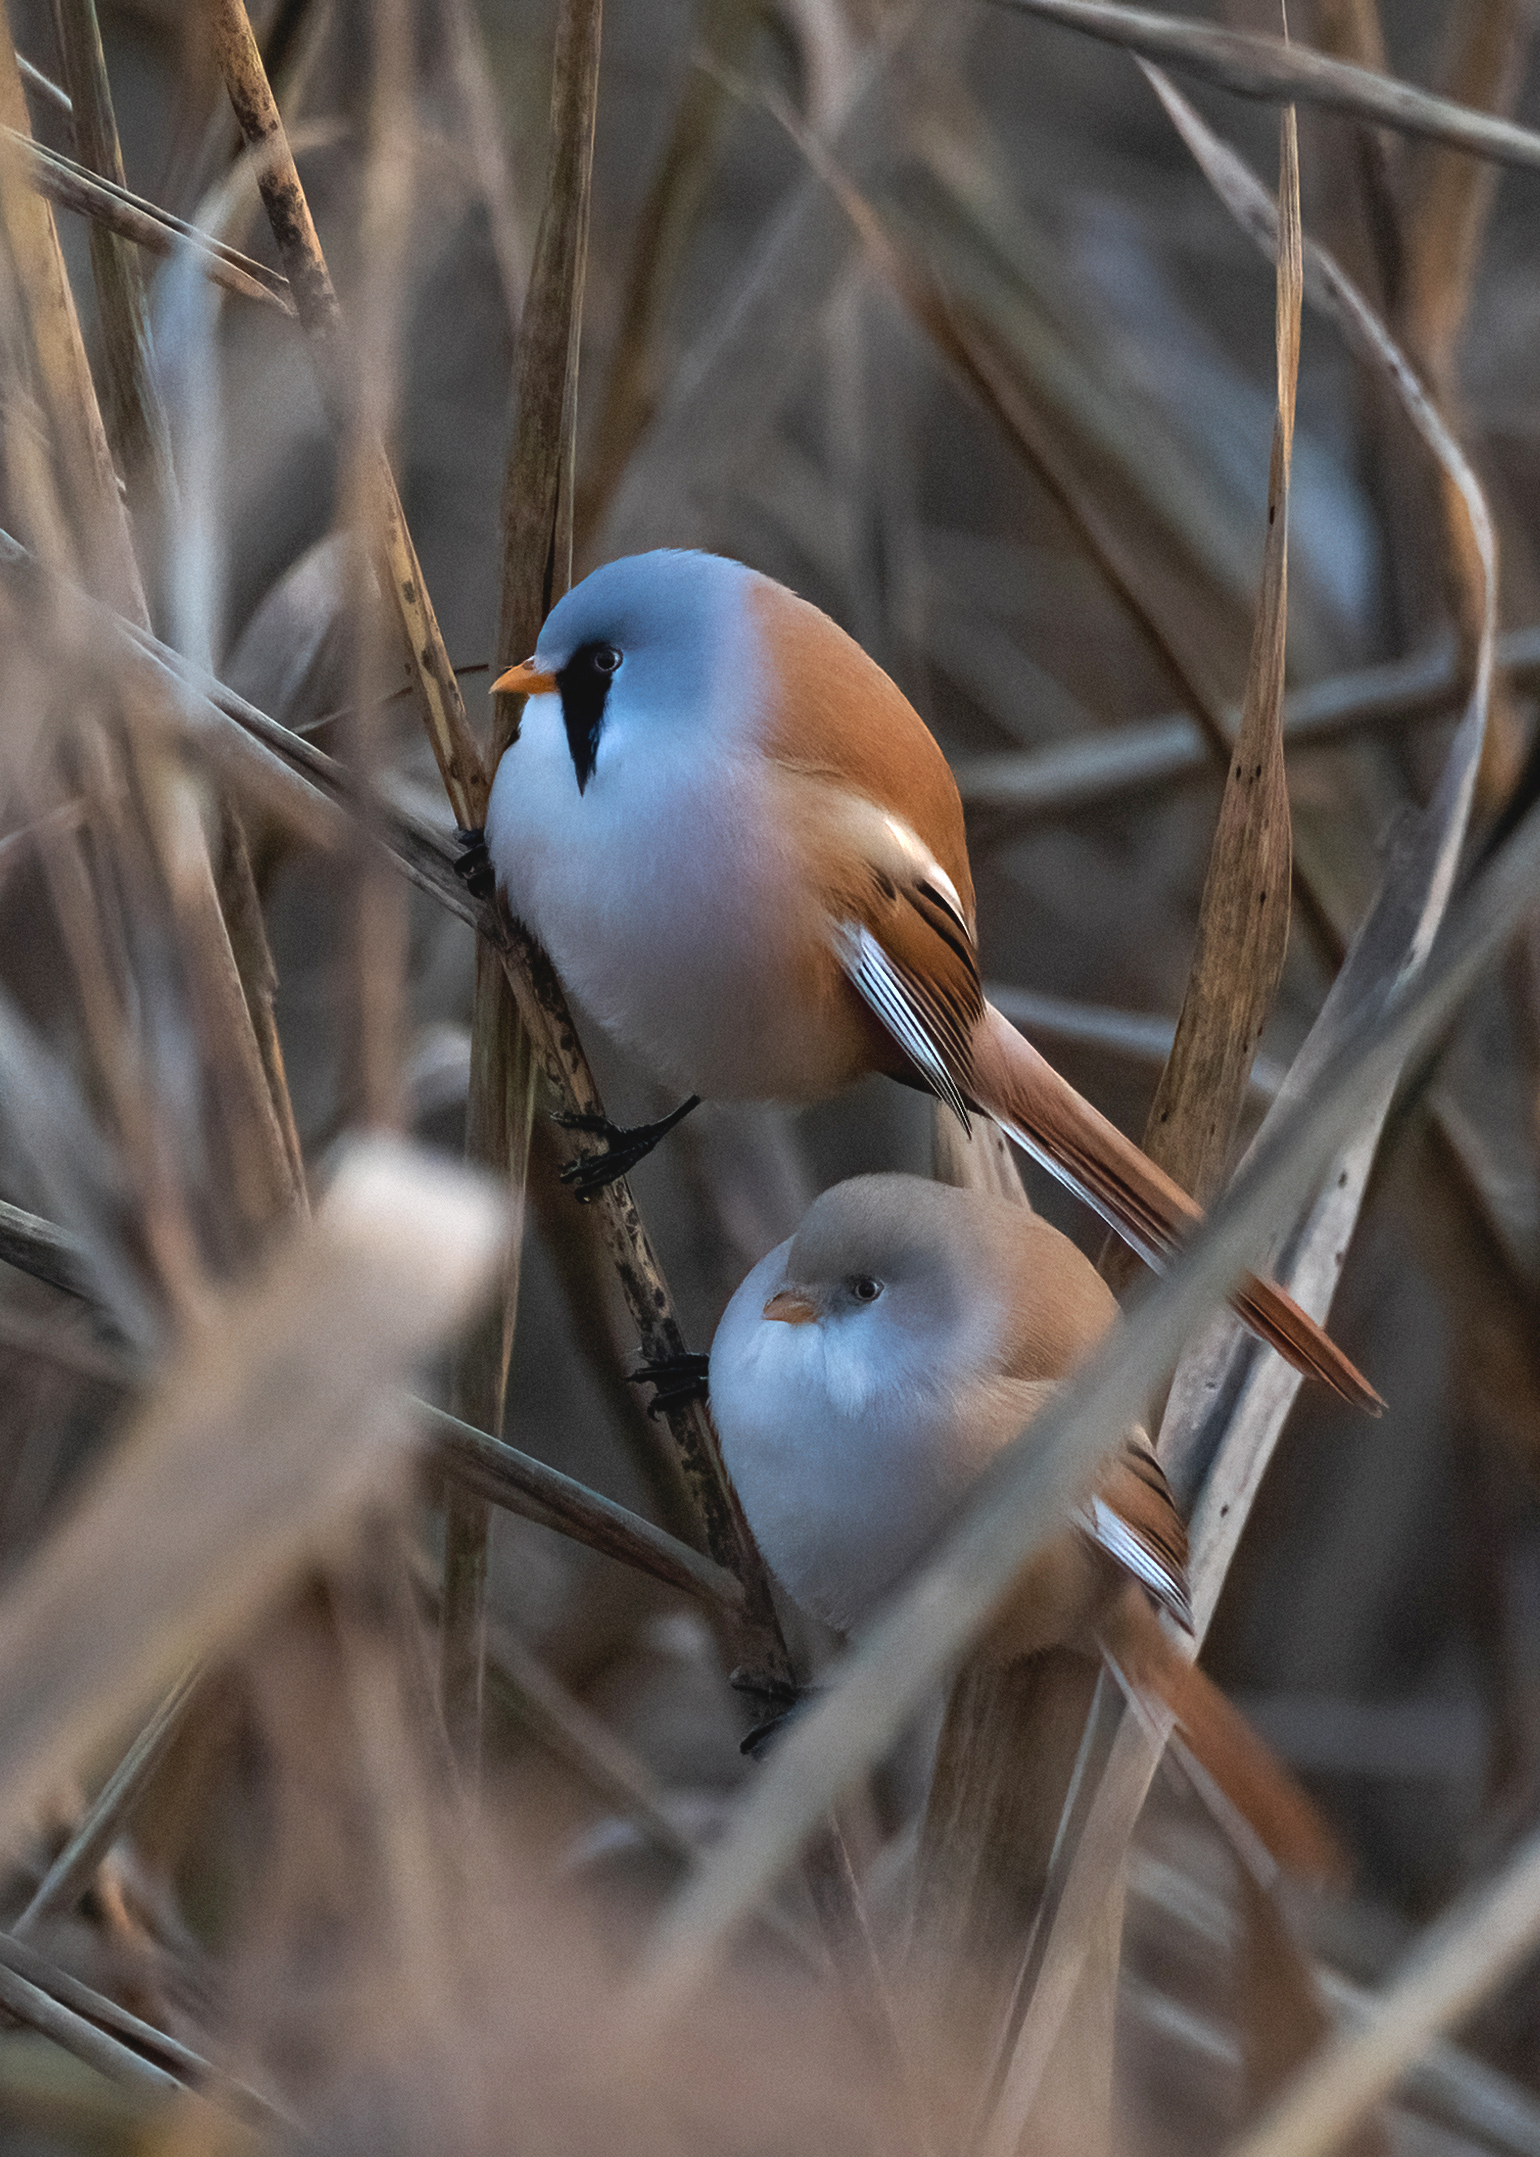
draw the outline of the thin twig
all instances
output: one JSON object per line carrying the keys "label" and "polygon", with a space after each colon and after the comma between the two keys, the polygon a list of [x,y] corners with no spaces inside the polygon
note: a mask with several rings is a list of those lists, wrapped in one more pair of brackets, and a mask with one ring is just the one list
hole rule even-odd
{"label": "thin twig", "polygon": [[522,1515],[686,1592],[734,1618],[741,1612],[745,1594],[737,1576],[635,1513],[445,1411],[417,1402],[413,1410],[434,1441],[433,1459],[438,1467],[492,1504]]}
{"label": "thin twig", "polygon": [[[576,400],[603,0],[564,0],[558,12],[553,70],[549,167],[544,204],[514,357],[515,420],[503,485],[501,585],[495,655],[500,672],[532,651],[545,615],[570,586]],[[466,1128],[466,1158],[489,1168],[521,1192],[525,1184],[537,1079],[530,1039],[508,980],[494,952],[478,946]],[[445,1496],[441,1677],[445,1721],[463,1760],[478,1758],[489,1522],[485,1501],[461,1486]],[[495,1433],[502,1427],[518,1297],[520,1252],[511,1247],[499,1298],[456,1360],[455,1404],[472,1423]],[[523,700],[503,694],[493,697],[493,769],[516,733]]]}
{"label": "thin twig", "polygon": [[[259,182],[326,401],[339,428],[346,426],[351,399],[342,320],[314,226],[241,0],[209,0],[221,65],[247,141],[260,151]],[[379,501],[391,591],[409,638],[428,710],[430,736],[456,819],[465,830],[481,828],[488,785],[401,513],[398,498],[381,450]],[[702,1407],[692,1403],[665,1412],[712,1556],[742,1576],[747,1591],[743,1643],[750,1671],[773,1697],[790,1683],[790,1669],[766,1575],[720,1461],[715,1435]],[[566,1107],[586,1116],[600,1113],[599,1096],[554,970],[524,932],[501,915],[501,929],[488,922],[536,1058]],[[601,1193],[595,1209],[649,1362],[680,1354],[686,1345],[659,1268],[626,1185],[620,1180]],[[467,917],[487,922],[486,909],[467,910]]]}
{"label": "thin twig", "polygon": [[173,1742],[201,1674],[192,1670],[170,1690],[88,1808],[12,1928],[13,1937],[23,1939],[54,1916],[67,1914],[84,1893]]}
{"label": "thin twig", "polygon": [[31,88],[44,98],[67,118],[73,118],[72,102],[67,92],[24,56],[17,53],[17,66],[25,85]]}
{"label": "thin twig", "polygon": [[[171,2078],[172,2087],[192,2089],[223,2110],[255,2127],[271,2129],[293,2125],[278,2108],[246,2085],[233,2080],[196,2053],[51,1962],[11,1934],[0,1932],[0,1973],[15,1982],[4,2004],[20,2017],[117,2081],[165,2094],[165,2081],[152,2082],[134,2071],[138,2066]],[[91,2038],[104,2039],[111,2051],[90,2044]],[[44,2016],[40,2001],[55,2011]]]}
{"label": "thin twig", "polygon": [[[89,232],[105,378],[105,420],[113,450],[136,510],[163,545],[175,528],[177,491],[169,429],[156,384],[147,297],[138,253],[104,220],[92,219]],[[57,0],[56,14],[67,86],[72,100],[75,144],[81,164],[115,189],[125,189],[125,175],[94,0]]]}
{"label": "thin twig", "polygon": [[[256,156],[258,184],[315,365],[321,392],[339,436],[346,436],[355,399],[341,313],[280,116],[242,0],[209,0],[208,17],[226,85],[244,138]],[[377,569],[395,610],[422,699],[430,737],[456,819],[464,829],[479,829],[484,819],[488,782],[416,556],[382,443],[371,444],[375,482],[374,518],[368,541],[377,549]]]}
{"label": "thin twig", "polygon": [[1107,0],[996,0],[1000,4],[1128,48],[1244,96],[1275,102],[1314,105],[1444,143],[1483,158],[1523,169],[1540,169],[1540,134],[1383,75],[1268,36],[1187,21]]}
{"label": "thin twig", "polygon": [[161,256],[171,255],[181,241],[192,245],[202,258],[206,276],[238,296],[254,300],[292,316],[295,312],[285,280],[259,263],[145,199],[116,188],[44,144],[7,130],[7,134],[25,158],[32,186],[57,204],[98,221],[142,248]]}
{"label": "thin twig", "polygon": [[[999,813],[1002,831],[1124,799],[1145,799],[1154,791],[1212,770],[1211,755],[1192,720],[1177,714],[1102,731],[1035,751],[1011,751],[969,758],[954,764],[954,775],[967,808]],[[1444,649],[1348,672],[1285,696],[1283,721],[1286,747],[1298,753],[1332,745],[1356,733],[1442,718],[1463,698],[1468,674],[1452,644]],[[1518,686],[1531,687],[1540,679],[1540,624],[1505,633],[1496,643],[1496,670]],[[1238,714],[1227,714],[1232,729]]]}

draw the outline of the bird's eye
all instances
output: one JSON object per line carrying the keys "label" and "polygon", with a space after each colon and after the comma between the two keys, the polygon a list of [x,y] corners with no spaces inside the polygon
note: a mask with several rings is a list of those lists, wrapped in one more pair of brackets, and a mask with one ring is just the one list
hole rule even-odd
{"label": "bird's eye", "polygon": [[612,675],[620,668],[623,656],[619,649],[610,644],[601,644],[594,649],[592,656],[592,664],[595,670],[606,675]]}
{"label": "bird's eye", "polygon": [[852,1277],[849,1284],[852,1293],[858,1302],[870,1304],[879,1298],[882,1292],[882,1284],[871,1276],[860,1275]]}

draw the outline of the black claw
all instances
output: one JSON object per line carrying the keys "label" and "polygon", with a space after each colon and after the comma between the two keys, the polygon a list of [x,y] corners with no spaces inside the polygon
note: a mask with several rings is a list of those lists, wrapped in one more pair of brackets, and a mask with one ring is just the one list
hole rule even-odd
{"label": "black claw", "polygon": [[495,895],[496,875],[487,847],[484,831],[457,827],[456,834],[462,848],[454,864],[455,873],[475,897],[489,904]]}
{"label": "black claw", "polygon": [[762,1761],[783,1730],[823,1688],[807,1686],[798,1688],[789,1704],[754,1727],[740,1742],[739,1753]]}
{"label": "black claw", "polygon": [[611,1183],[630,1172],[698,1103],[698,1096],[692,1096],[667,1116],[654,1122],[633,1127],[618,1127],[603,1115],[560,1112],[553,1119],[564,1129],[579,1131],[605,1139],[605,1152],[582,1155],[563,1166],[559,1177],[580,1202],[588,1202]]}
{"label": "black claw", "polygon": [[704,1353],[687,1351],[644,1364],[629,1374],[629,1383],[649,1383],[656,1389],[646,1412],[650,1418],[690,1400],[705,1400],[708,1390],[709,1357]]}

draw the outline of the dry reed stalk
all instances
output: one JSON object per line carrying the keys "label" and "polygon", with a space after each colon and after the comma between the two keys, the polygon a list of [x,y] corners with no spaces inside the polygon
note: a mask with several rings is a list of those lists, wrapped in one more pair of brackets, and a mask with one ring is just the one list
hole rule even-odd
{"label": "dry reed stalk", "polygon": [[[93,218],[89,228],[91,255],[102,332],[106,432],[145,543],[164,546],[175,524],[177,488],[169,431],[157,391],[147,298],[137,251],[103,221]],[[125,176],[94,0],[59,0],[57,19],[77,152],[82,164],[116,189],[125,189]]]}
{"label": "dry reed stalk", "polygon": [[[260,184],[322,385],[336,406],[344,371],[342,320],[282,127],[240,0],[215,0],[217,40],[227,82],[249,140],[262,151]],[[722,1466],[710,1421],[699,1403],[664,1411],[712,1557],[743,1577],[748,1594],[739,1643],[746,1684],[778,1699],[790,1686],[790,1669],[764,1570]],[[431,643],[415,652],[420,686],[435,683],[430,732],[455,815],[464,830],[480,829],[487,785],[424,587],[382,455],[381,499],[393,506],[389,534],[392,558],[405,580],[394,588],[398,606],[431,627]],[[536,1059],[566,1108],[584,1117],[601,1114],[599,1096],[554,972],[530,939],[501,913],[477,908],[467,914],[482,919],[495,941]],[[619,1180],[602,1192],[594,1208],[649,1362],[678,1356],[686,1345],[654,1254],[626,1185]],[[473,755],[479,779],[471,789],[456,772]]]}
{"label": "dry reed stalk", "polygon": [[[351,420],[356,393],[340,310],[273,94],[241,0],[210,0],[208,20],[224,78],[244,139],[255,156],[257,181],[334,427],[345,437]],[[464,829],[479,829],[484,816],[487,779],[403,515],[382,444],[370,444],[373,485],[368,537],[377,554],[377,573],[395,611],[422,702],[431,742],[456,819]]]}
{"label": "dry reed stalk", "polygon": [[7,18],[0,12],[0,123],[9,131],[0,141],[0,205],[13,269],[24,296],[27,325],[37,365],[36,389],[45,412],[71,557],[54,565],[66,570],[77,564],[80,580],[119,611],[142,623],[149,619],[143,589],[73,302],[49,206],[30,190],[20,158],[10,146],[11,136],[27,136],[31,131]]}
{"label": "dry reed stalk", "polygon": [[[566,0],[557,17],[546,194],[514,357],[514,427],[503,481],[501,586],[494,658],[497,674],[529,655],[546,615],[571,583],[578,370],[602,20],[602,0]],[[497,954],[478,941],[466,1131],[466,1154],[524,1190],[538,1079],[531,1044]],[[485,1498],[462,1484],[446,1491],[444,1514],[444,1591],[441,1614],[441,1683],[446,1723],[464,1761],[479,1760],[490,1515]],[[519,1288],[519,1249],[512,1244],[499,1304],[462,1352],[455,1376],[456,1406],[470,1423],[497,1436],[502,1428]],[[492,769],[516,734],[523,700],[501,694],[493,698]]]}
{"label": "dry reed stalk", "polygon": [[483,1288],[504,1231],[504,1215],[483,1186],[379,1144],[357,1150],[338,1173],[323,1209],[243,1292],[224,1298],[186,1340],[71,1521],[36,1552],[0,1602],[0,1654],[15,1677],[0,1724],[0,1816],[14,1826],[55,1780],[171,1675],[224,1646],[319,1552],[344,1533],[366,1495],[392,1479],[403,1436],[395,1389],[413,1361],[443,1341]]}
{"label": "dry reed stalk", "polygon": [[96,2027],[93,2034],[110,2036],[130,2061],[171,2071],[179,2086],[210,2090],[226,2109],[263,2127],[278,2124],[274,2110],[257,2094],[219,2074],[207,2060],[56,1965],[11,1934],[0,1932],[0,1966],[24,1982],[34,2003],[37,1996]]}
{"label": "dry reed stalk", "polygon": [[663,375],[662,340],[665,314],[710,182],[730,101],[719,68],[741,68],[761,26],[758,11],[744,0],[698,0],[695,25],[698,44],[719,67],[690,66],[681,89],[668,139],[641,210],[626,291],[595,428],[593,449],[580,487],[575,522],[580,541],[596,528],[657,406]]}
{"label": "dry reed stalk", "polygon": [[1155,62],[1163,62],[1237,94],[1273,102],[1312,105],[1449,146],[1472,155],[1523,169],[1540,168],[1540,134],[1381,74],[1267,36],[1189,21],[1104,0],[997,0],[1000,4],[1130,49]]}
{"label": "dry reed stalk", "polygon": [[733,1619],[742,1609],[745,1594],[738,1577],[662,1529],[574,1480],[453,1416],[419,1402],[416,1411],[433,1442],[433,1465],[487,1503],[517,1513],[681,1590]]}
{"label": "dry reed stalk", "polygon": [[[958,759],[953,770],[966,807],[991,816],[972,844],[974,853],[986,852],[1021,826],[1127,800],[1146,800],[1157,791],[1197,776],[1212,768],[1208,750],[1191,719],[1174,714],[1036,750],[1007,751]],[[1285,747],[1297,753],[1334,744],[1362,732],[1394,729],[1446,717],[1465,697],[1467,670],[1453,647],[1347,672],[1285,695],[1282,708]],[[1540,628],[1532,626],[1506,632],[1496,642],[1495,669],[1517,689],[1530,690],[1540,678]],[[1227,729],[1232,735],[1240,713],[1226,714]]]}
{"label": "dry reed stalk", "polygon": [[[250,1004],[219,906],[207,847],[184,776],[147,744],[131,708],[125,743],[127,763],[140,797],[148,845],[182,933],[187,979],[222,1051],[213,1075],[224,1082],[252,1222],[259,1230],[277,1214],[303,1204],[303,1189],[283,1140],[287,1094],[272,1095],[273,1060],[263,1060],[251,1022]],[[89,589],[143,626],[149,625],[143,586],[50,214],[39,198],[24,194],[7,162],[0,172],[14,261],[23,284],[55,442],[66,477],[66,510]],[[142,353],[120,380],[127,428],[143,445],[153,474],[165,423]],[[78,24],[80,90],[95,114],[90,134],[104,160],[114,155],[110,100],[90,21]],[[114,275],[101,290],[102,311],[123,356],[142,345],[142,292],[136,309],[134,280]],[[27,120],[7,29],[0,23],[0,115],[24,134]],[[266,960],[260,913],[248,905],[244,943],[254,965]],[[162,488],[154,496],[160,510],[170,512],[175,494]],[[77,939],[76,960],[87,960]]]}
{"label": "dry reed stalk", "polygon": [[[1495,621],[1495,556],[1484,502],[1470,469],[1378,319],[1320,248],[1306,249],[1306,290],[1325,299],[1351,336],[1384,372],[1443,468],[1459,480],[1474,527],[1484,538],[1489,594],[1474,686],[1432,806],[1391,862],[1379,899],[1286,1082],[1275,1116],[1307,1096],[1335,1049],[1373,1007],[1389,1008],[1422,966],[1448,901],[1470,810],[1484,731]],[[1105,1766],[1057,1854],[1053,1925],[1037,1938],[1021,1992],[1024,2013],[1002,2091],[995,2149],[1013,2148],[1052,2051],[1112,1877],[1160,1757],[1165,1730],[1138,1728],[1104,1680],[1092,1713],[1091,1732]],[[1227,1327],[1190,1353],[1177,1379],[1161,1436],[1161,1453],[1178,1495],[1189,1500],[1202,1489],[1192,1522],[1191,1584],[1198,1646],[1206,1629],[1260,1482],[1297,1389],[1239,1347]],[[1325,1312],[1357,1214],[1394,1082],[1393,1073],[1363,1094],[1361,1127],[1295,1239],[1287,1272],[1291,1289],[1310,1308]],[[1276,247],[1276,217],[1269,196],[1157,70],[1148,70],[1160,97],[1222,199],[1265,249]]]}
{"label": "dry reed stalk", "polygon": [[1340,2146],[1353,2128],[1390,2091],[1438,2035],[1458,2024],[1532,1955],[1540,1938],[1540,1838],[1529,1836],[1493,1879],[1463,1898],[1423,1932],[1405,1962],[1376,1999],[1359,2029],[1338,2036],[1288,2084],[1260,2121],[1230,2145],[1227,2157],[1315,2157]]}
{"label": "dry reed stalk", "polygon": [[[372,56],[363,141],[360,252],[364,268],[355,305],[353,399],[347,431],[339,442],[342,529],[359,537],[348,553],[346,581],[352,626],[352,702],[339,726],[344,759],[370,798],[387,752],[387,697],[393,682],[390,653],[380,649],[375,630],[375,497],[383,446],[395,433],[406,253],[413,206],[413,163],[403,150],[413,139],[408,27],[402,0],[377,0],[372,11]],[[402,1059],[406,1032],[407,898],[366,815],[358,820],[336,869],[344,928],[338,958],[341,1088],[349,1119],[380,1130],[399,1130],[405,1111]]]}
{"label": "dry reed stalk", "polygon": [[[1171,1055],[1157,1088],[1143,1137],[1144,1150],[1203,1205],[1218,1188],[1229,1156],[1251,1066],[1281,978],[1288,938],[1292,845],[1282,726],[1286,631],[1289,493],[1303,289],[1297,126],[1292,106],[1281,116],[1276,309],[1277,410],[1271,453],[1261,587],[1243,705],[1203,891],[1192,961]],[[1130,1278],[1130,1269],[1104,1255],[1103,1268],[1116,1283]]]}
{"label": "dry reed stalk", "polygon": [[85,1812],[11,1928],[12,1939],[22,1939],[54,1917],[67,1915],[82,1895],[128,1820],[145,1786],[161,1764],[177,1734],[201,1673],[193,1670],[171,1687]]}
{"label": "dry reed stalk", "polygon": [[[1457,348],[1496,191],[1497,173],[1490,164],[1423,142],[1406,163],[1403,217],[1403,274],[1390,325],[1450,424],[1458,424]],[[1532,0],[1485,0],[1450,12],[1442,75],[1448,91],[1462,103],[1508,116],[1519,96],[1535,20]],[[1442,528],[1440,570],[1466,665],[1473,664],[1482,626],[1483,566],[1463,501],[1447,482],[1437,485],[1437,515]],[[1508,796],[1517,778],[1524,754],[1523,724],[1504,685],[1497,685],[1477,793],[1481,808],[1492,811]]]}
{"label": "dry reed stalk", "polygon": [[138,196],[106,186],[99,177],[35,140],[11,134],[9,138],[26,161],[30,183],[52,202],[83,215],[136,246],[160,256],[172,255],[180,241],[188,241],[199,253],[206,276],[234,294],[293,315],[285,280],[250,258]]}
{"label": "dry reed stalk", "polygon": [[[1380,1103],[1421,1044],[1434,1038],[1530,904],[1540,833],[1526,825],[1466,899],[1431,960],[1427,956],[1448,899],[1482,734],[1485,681],[1480,680],[1446,771],[1444,786],[1359,941],[1359,959],[1337,984],[1292,1098],[1282,1102],[1205,1229],[1109,1349],[1032,1426],[1032,1445],[1011,1449],[985,1477],[945,1545],[899,1603],[850,1651],[831,1694],[794,1727],[727,1839],[662,1927],[634,1994],[638,2020],[656,2028],[704,1978],[729,1934],[841,1789],[889,1744],[936,1680],[946,1673],[1018,1568],[1054,1534],[1103,1453],[1107,1434],[1138,1418],[1147,1386],[1160,1383],[1184,1335],[1275,1231],[1276,1221],[1306,1201],[1345,1146],[1363,1153],[1364,1103]],[[1221,1524],[1196,1550],[1200,1561],[1217,1534],[1225,1565],[1249,1501],[1233,1484],[1215,1510]],[[1133,1814],[1109,1840],[1110,1863],[1091,1865],[1090,1918],[1100,1911]],[[1344,1237],[1329,1206],[1311,1260],[1334,1270]],[[1193,1577],[1200,1627],[1211,1613],[1217,1578],[1200,1566]],[[1137,1749],[1149,1742],[1141,1731],[1122,1734]]]}
{"label": "dry reed stalk", "polygon": [[[1385,131],[1369,125],[1352,129],[1352,176],[1370,256],[1371,294],[1385,312],[1395,307],[1403,275],[1403,232],[1397,185],[1400,173],[1399,143]],[[1390,72],[1376,0],[1312,0],[1310,18],[1316,44],[1327,57],[1345,61],[1381,75]]]}

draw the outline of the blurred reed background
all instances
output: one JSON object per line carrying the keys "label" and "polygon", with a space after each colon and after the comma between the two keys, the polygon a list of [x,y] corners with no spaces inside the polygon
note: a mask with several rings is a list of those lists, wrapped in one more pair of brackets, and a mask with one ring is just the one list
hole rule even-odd
{"label": "blurred reed background", "polygon": [[[451,668],[484,760],[513,713],[493,714],[490,673],[520,657],[570,574],[656,544],[739,555],[827,608],[894,675],[940,738],[963,789],[993,998],[1124,1130],[1145,1127],[1187,987],[1267,528],[1276,279],[1127,51],[1025,7],[914,0],[261,0],[240,79],[241,8],[197,0],[15,0],[0,40],[0,2120],[4,2149],[218,2151],[1218,2149],[1388,1986],[1386,2059],[1348,2107],[1267,2147],[1540,2152],[1540,948],[1515,875],[1485,916],[1452,908],[1483,939],[1464,1003],[1427,1006],[1376,1149],[1325,1227],[1308,1208],[1320,1162],[1297,1144],[1269,1217],[1322,1308],[1351,1233],[1332,1329],[1388,1402],[1373,1425],[1311,1392],[1258,1406],[1211,1330],[1167,1425],[1185,1499],[1280,1442],[1234,1555],[1217,1526],[1204,1661],[1316,1797],[1352,1858],[1341,1898],[1307,1898],[1262,1876],[1178,1766],[1158,1775],[1124,1847],[1067,1819],[1056,1861],[1099,1884],[1104,1920],[1044,1909],[991,2117],[959,2057],[907,2035],[904,1937],[939,1692],[893,1692],[803,1869],[785,1874],[729,1947],[701,1897],[752,1840],[761,1769],[740,1755],[745,1699],[725,1682],[781,1653],[698,1423],[648,1417],[615,1264],[637,1254],[620,1206],[580,1211],[559,1184],[554,1077],[587,1103],[519,944],[453,874],[454,824],[479,822]],[[1312,48],[1515,122],[1491,154],[1299,100],[1303,229],[1333,253],[1465,449],[1496,531],[1500,634],[1488,700],[1479,500],[1412,422],[1382,350],[1306,302],[1288,504],[1292,931],[1239,1139],[1254,1131],[1305,1040],[1349,1052],[1353,1008],[1311,1034],[1389,863],[1430,935],[1456,866],[1495,834],[1510,869],[1534,788],[1532,690],[1540,682],[1540,128],[1531,0],[1298,0],[1288,30]],[[746,1268],[853,1173],[930,1172],[927,1102],[893,1085],[799,1112],[711,1107],[636,1173],[633,1186],[676,1300],[646,1345],[703,1347]],[[332,328],[303,230],[276,238],[225,77],[254,96],[266,70],[340,304]],[[1271,194],[1277,107],[1175,77]],[[627,1122],[669,1106],[576,1014],[607,1106]],[[1087,1214],[1028,1171],[1030,1199],[1096,1256]],[[784,1607],[779,1622],[803,1675],[839,1646]],[[1459,1981],[1418,2021],[1412,1975],[1462,1952]],[[1117,1781],[1122,1729],[1082,1756],[1082,1798]],[[393,556],[374,445],[383,441],[411,537]],[[1358,1106],[1373,1132],[1398,1072],[1364,1063]],[[1275,36],[1274,0],[1226,0],[1225,25]],[[1199,1448],[1203,1373],[1227,1371],[1224,1416]],[[447,1163],[490,1162],[510,1200]]]}

